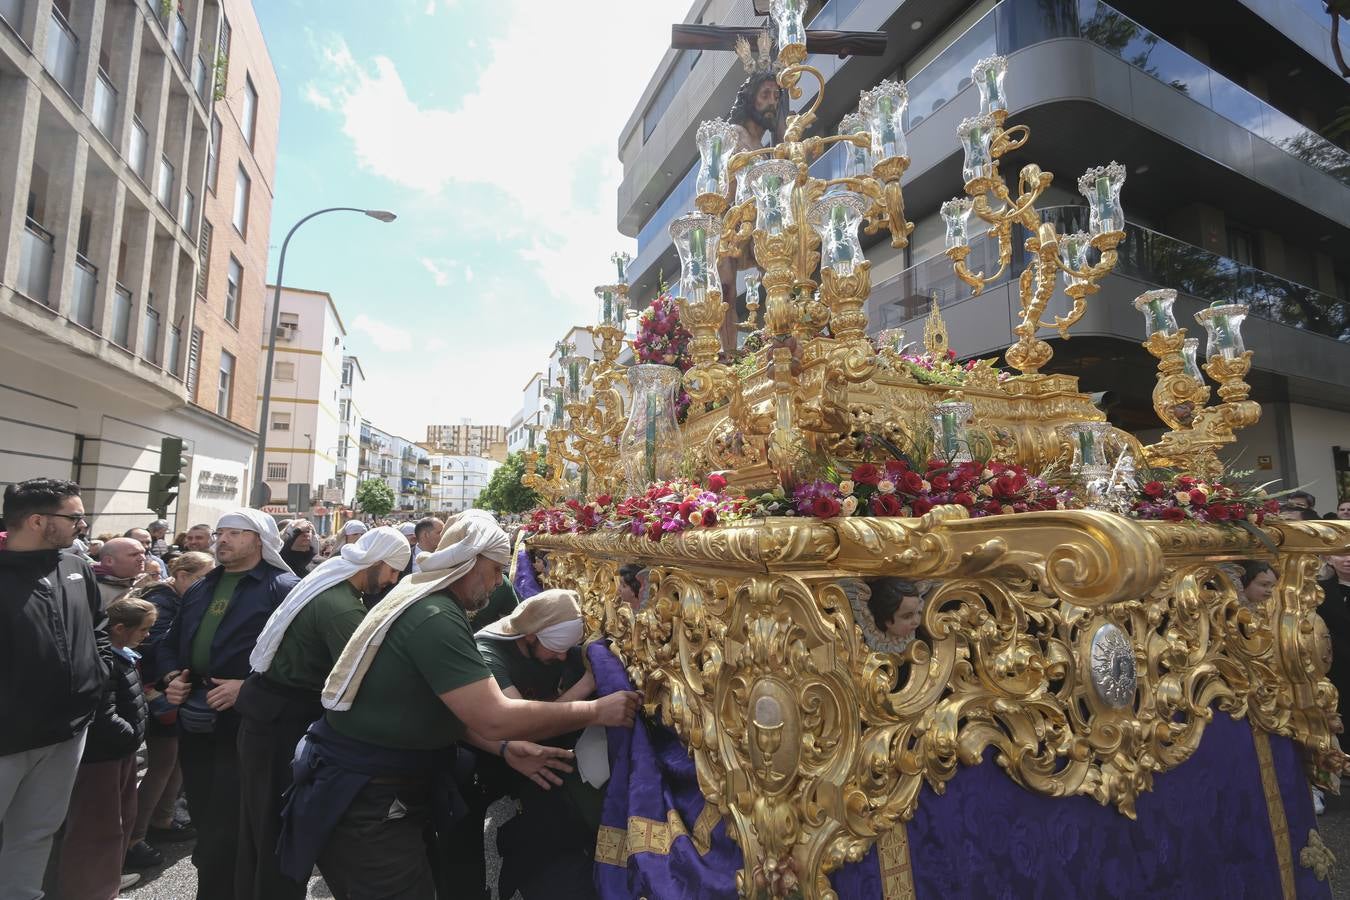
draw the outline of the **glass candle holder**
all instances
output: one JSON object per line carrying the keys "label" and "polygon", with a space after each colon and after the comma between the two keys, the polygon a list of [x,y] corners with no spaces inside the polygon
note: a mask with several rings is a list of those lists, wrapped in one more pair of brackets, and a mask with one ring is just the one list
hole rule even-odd
{"label": "glass candle holder", "polygon": [[1086,279],[1072,274],[1073,271],[1082,271],[1090,266],[1089,256],[1091,235],[1083,232],[1076,232],[1059,239],[1058,248],[1060,260],[1065,270],[1063,274],[1063,282],[1066,289],[1088,283]]}
{"label": "glass candle holder", "polygon": [[[870,149],[847,143],[845,147],[845,157],[844,176],[854,178],[863,177],[871,172],[873,165]],[[852,135],[868,132],[867,118],[860,113],[850,113],[841,119],[838,131],[839,135]]]}
{"label": "glass candle holder", "polygon": [[752,183],[755,171],[767,160],[760,158],[754,160],[747,166],[741,170],[736,177],[737,181],[736,203],[739,204],[753,197]]}
{"label": "glass candle holder", "polygon": [[992,117],[986,114],[965,118],[958,127],[958,136],[964,153],[963,170],[963,178],[966,183],[992,175],[993,160],[990,149],[992,139],[996,126]]}
{"label": "glass candle holder", "polygon": [[696,132],[696,145],[700,158],[698,173],[695,186],[697,194],[713,194],[725,197],[728,189],[728,164],[737,147],[737,140],[734,128],[730,123],[720,118],[702,122]]}
{"label": "glass candle holder", "polygon": [[603,285],[595,288],[594,292],[599,301],[598,316],[598,321],[601,326],[624,328],[627,314],[627,298],[620,290],[620,285]]}
{"label": "glass candle holder", "polygon": [[1199,347],[1199,338],[1186,338],[1183,343],[1182,353],[1183,357],[1183,372],[1200,384],[1204,384],[1204,378],[1197,361],[1197,355]]}
{"label": "glass candle holder", "polygon": [[1173,308],[1176,298],[1176,290],[1164,288],[1148,291],[1136,298],[1132,305],[1144,315],[1146,325],[1145,338],[1159,332],[1168,336],[1176,334],[1178,327]]}
{"label": "glass candle holder", "polygon": [[611,262],[616,265],[617,275],[616,284],[627,286],[628,282],[627,268],[631,260],[631,256],[627,252],[621,251],[616,251],[610,258]]}
{"label": "glass candle holder", "polygon": [[807,0],[772,0],[770,7],[770,14],[777,30],[777,45],[781,50],[789,46],[806,44],[806,32],[803,20]]}
{"label": "glass candle holder", "polygon": [[717,254],[721,228],[720,218],[700,213],[692,213],[679,217],[670,227],[670,234],[678,252],[681,264],[681,286],[686,300],[701,304],[710,289],[720,291],[720,281],[717,275]]}
{"label": "glass candle holder", "polygon": [[973,201],[969,198],[954,198],[943,203],[939,210],[946,227],[945,248],[950,249],[969,246],[969,221],[973,206]]}
{"label": "glass candle holder", "polygon": [[760,303],[760,297],[761,279],[756,270],[755,272],[747,275],[745,281],[745,295],[747,307],[751,309],[757,308]]}
{"label": "glass candle holder", "polygon": [[619,442],[619,451],[629,495],[643,494],[653,482],[669,480],[677,475],[683,455],[682,436],[676,419],[677,391],[681,376],[679,369],[673,366],[640,363],[627,369],[630,394],[629,418]]}
{"label": "glass candle holder", "polygon": [[568,401],[577,401],[581,398],[582,379],[590,361],[587,357],[573,354],[564,357],[560,360],[565,376],[565,396]]}
{"label": "glass candle holder", "polygon": [[1195,319],[1207,329],[1207,357],[1212,358],[1220,356],[1230,360],[1240,356],[1246,351],[1241,332],[1241,326],[1248,312],[1248,306],[1241,304],[1223,304],[1217,302],[1195,314]]}
{"label": "glass candle holder", "polygon": [[564,393],[562,387],[552,386],[546,389],[545,394],[552,404],[550,421],[552,427],[562,427],[564,424]]}
{"label": "glass candle holder", "polygon": [[1085,481],[1108,477],[1111,472],[1111,466],[1107,460],[1106,447],[1106,438],[1112,426],[1105,422],[1082,422],[1064,427],[1064,432],[1072,444],[1074,453],[1072,467],[1074,473]]}
{"label": "glass candle holder", "polygon": [[973,404],[966,401],[944,401],[936,405],[931,415],[936,452],[940,453],[944,459],[954,462],[965,462],[971,459],[966,427],[973,414]]}
{"label": "glass candle holder", "polygon": [[840,191],[826,196],[812,204],[807,216],[821,240],[822,258],[822,269],[832,269],[836,275],[844,276],[851,275],[856,264],[864,259],[858,235],[858,227],[870,204],[868,199],[852,191]]}
{"label": "glass candle holder", "polygon": [[1125,230],[1125,219],[1120,200],[1120,193],[1126,177],[1125,168],[1116,161],[1107,165],[1089,169],[1078,181],[1079,192],[1088,200],[1090,211],[1089,231],[1094,236],[1109,232]]}
{"label": "glass candle holder", "polygon": [[909,100],[907,87],[903,81],[884,80],[879,85],[861,94],[859,108],[867,118],[868,129],[871,135],[871,156],[874,163],[893,158],[907,156],[907,146],[903,129],[903,116]]}
{"label": "glass candle holder", "polygon": [[763,162],[754,168],[749,178],[757,209],[756,227],[770,235],[778,235],[794,224],[792,194],[798,173],[797,165],[791,161],[774,159]]}
{"label": "glass candle holder", "polygon": [[979,89],[982,113],[1007,110],[1007,100],[1004,85],[1006,75],[1007,61],[1005,57],[997,55],[980,60],[972,69],[970,76]]}

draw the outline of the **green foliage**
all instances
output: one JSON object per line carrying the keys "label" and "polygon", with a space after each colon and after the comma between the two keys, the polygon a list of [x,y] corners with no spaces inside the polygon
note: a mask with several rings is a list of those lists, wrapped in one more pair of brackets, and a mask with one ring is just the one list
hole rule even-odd
{"label": "green foliage", "polygon": [[387,515],[392,511],[396,502],[396,497],[393,491],[383,479],[371,478],[358,483],[354,501],[361,511],[377,518]]}
{"label": "green foliage", "polygon": [[216,101],[224,101],[228,74],[228,56],[223,52],[218,50],[214,61],[213,90],[213,96]]}
{"label": "green foliage", "polygon": [[[542,500],[536,492],[522,484],[521,479],[525,472],[525,461],[522,452],[509,454],[503,465],[495,470],[487,486],[475,503],[476,507],[490,510],[499,515],[521,513],[539,506]],[[546,474],[546,466],[543,453],[536,466],[536,473],[542,476]]]}

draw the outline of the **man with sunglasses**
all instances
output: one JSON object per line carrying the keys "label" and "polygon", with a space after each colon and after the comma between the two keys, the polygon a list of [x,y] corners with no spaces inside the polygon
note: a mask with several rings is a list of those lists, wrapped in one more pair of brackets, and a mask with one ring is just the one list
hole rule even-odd
{"label": "man with sunglasses", "polygon": [[0,678],[0,826],[0,899],[39,897],[53,836],[65,818],[88,727],[108,677],[111,654],[97,583],[88,562],[69,550],[86,519],[78,485],[69,481],[39,478],[7,486],[4,493],[3,516],[9,539],[0,554],[0,651],[8,677]]}

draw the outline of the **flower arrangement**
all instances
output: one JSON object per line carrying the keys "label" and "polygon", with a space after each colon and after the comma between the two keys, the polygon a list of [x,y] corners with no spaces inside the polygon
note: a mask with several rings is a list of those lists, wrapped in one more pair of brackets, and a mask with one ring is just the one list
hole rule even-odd
{"label": "flower arrangement", "polygon": [[1246,488],[1219,480],[1210,481],[1192,476],[1159,472],[1154,478],[1141,485],[1130,506],[1130,514],[1138,519],[1178,522],[1188,520],[1212,524],[1221,523],[1261,525],[1266,516],[1279,512],[1278,500],[1264,491],[1265,485]]}
{"label": "flower arrangement", "polygon": [[891,358],[920,383],[953,386],[965,385],[971,374],[978,370],[987,369],[995,371],[1000,382],[1011,377],[1009,372],[997,368],[990,359],[973,359],[962,363],[956,362],[956,352],[949,348],[943,354],[935,355],[928,352],[912,352],[906,349],[896,350]]}
{"label": "flower arrangement", "polygon": [[681,480],[654,484],[643,494],[621,499],[602,494],[587,504],[575,499],[568,500],[563,506],[536,510],[523,527],[530,534],[582,534],[604,529],[625,531],[635,536],[643,536],[659,541],[664,535],[717,524],[745,517],[746,498],[726,493],[727,481],[722,475],[713,474],[703,481]]}
{"label": "flower arrangement", "polygon": [[1070,500],[1070,492],[1029,474],[1020,466],[992,460],[955,463],[934,457],[921,469],[912,468],[906,459],[892,459],[880,464],[865,462],[855,466],[845,474],[828,469],[826,478],[800,485],[790,499],[793,513],[820,518],[860,515],[891,517],[922,516],[938,505],[951,504],[965,507],[972,517],[1066,508]]}
{"label": "flower arrangement", "polygon": [[[633,341],[634,354],[640,363],[672,365],[685,372],[693,365],[689,350],[692,335],[681,322],[677,302],[668,291],[663,290],[657,298],[638,316],[636,337]],[[677,421],[683,423],[686,419],[691,400],[681,387],[677,400]]]}

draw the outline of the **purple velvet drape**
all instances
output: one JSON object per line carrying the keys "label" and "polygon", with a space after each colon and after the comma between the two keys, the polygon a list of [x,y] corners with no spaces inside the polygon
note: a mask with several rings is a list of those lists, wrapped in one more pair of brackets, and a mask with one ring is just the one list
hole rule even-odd
{"label": "purple velvet drape", "polygon": [[538,593],[542,590],[526,549],[522,547],[517,553],[517,559],[516,574],[512,586],[518,598],[522,602]]}

